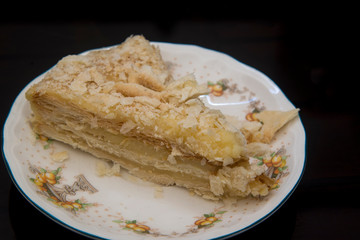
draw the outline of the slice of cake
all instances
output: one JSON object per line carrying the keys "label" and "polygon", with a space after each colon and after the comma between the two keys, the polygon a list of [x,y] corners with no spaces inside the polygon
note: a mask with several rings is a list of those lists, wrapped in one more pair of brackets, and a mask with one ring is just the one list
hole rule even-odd
{"label": "slice of cake", "polygon": [[264,167],[249,163],[246,147],[246,140],[242,133],[227,121],[221,112],[207,108],[197,97],[207,91],[207,87],[198,85],[192,74],[175,81],[169,73],[158,48],[152,45],[143,36],[132,36],[120,45],[104,50],[92,51],[85,55],[74,55],[63,58],[47,73],[42,81],[33,85],[25,95],[30,102],[33,113],[32,127],[36,133],[63,142],[92,154],[99,158],[113,161],[134,175],[146,180],[165,185],[175,185],[187,188],[207,199],[221,199],[227,197],[265,196],[273,182],[264,175]]}

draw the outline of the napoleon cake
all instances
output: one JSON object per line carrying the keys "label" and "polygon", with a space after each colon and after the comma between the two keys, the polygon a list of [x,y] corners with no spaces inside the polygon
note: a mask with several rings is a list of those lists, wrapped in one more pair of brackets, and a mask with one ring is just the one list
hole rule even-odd
{"label": "napoleon cake", "polygon": [[240,198],[250,196],[267,196],[273,181],[264,175],[265,168],[249,162],[246,139],[242,132],[229,123],[220,111],[207,108],[197,97],[207,92],[207,88],[197,83],[193,75],[187,75],[179,79],[174,80],[160,54],[160,50],[142,36],[130,36],[121,44],[108,49],[91,51],[84,55],[72,55],[64,57],[52,69],[48,71],[40,82],[32,85],[26,94],[33,112],[31,124],[35,133],[70,145],[75,148],[90,153],[99,158],[114,162],[133,175],[142,179],[167,186],[174,185],[185,188],[207,199]]}

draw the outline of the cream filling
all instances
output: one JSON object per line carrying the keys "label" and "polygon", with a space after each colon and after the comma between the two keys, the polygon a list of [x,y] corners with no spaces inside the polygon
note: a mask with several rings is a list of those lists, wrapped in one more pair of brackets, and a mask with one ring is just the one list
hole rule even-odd
{"label": "cream filling", "polygon": [[[145,145],[141,141],[133,140],[127,141],[126,145],[130,148],[122,149],[123,144],[119,145],[115,143],[106,143],[108,139],[99,140],[99,138],[86,133],[82,133],[78,135],[70,131],[65,130],[58,126],[50,124],[44,124],[37,122],[33,122],[35,131],[41,134],[54,137],[53,138],[71,145],[74,147],[90,153],[99,158],[106,159],[119,163],[121,167],[127,169],[129,173],[148,181],[164,185],[175,185],[195,190],[199,194],[208,198],[217,199],[210,191],[209,176],[215,173],[215,166],[209,166],[201,168],[193,164],[190,159],[181,159],[177,158],[177,164],[175,165],[169,162],[164,156],[164,152],[158,151],[160,155],[154,155],[154,151],[147,147],[141,148]],[[138,150],[131,150],[132,147]]]}

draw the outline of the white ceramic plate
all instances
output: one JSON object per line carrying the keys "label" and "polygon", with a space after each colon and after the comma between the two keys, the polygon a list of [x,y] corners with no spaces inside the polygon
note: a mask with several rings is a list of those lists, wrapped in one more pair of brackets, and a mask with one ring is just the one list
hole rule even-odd
{"label": "white ceramic plate", "polygon": [[[272,191],[270,195],[263,199],[244,199],[234,205],[204,200],[183,189],[175,187],[163,187],[137,179],[122,171],[122,177],[114,176],[99,177],[96,172],[97,159],[90,155],[60,143],[36,138],[32,132],[28,121],[31,111],[24,95],[30,85],[41,80],[43,74],[30,83],[19,95],[13,105],[4,127],[3,136],[3,151],[10,174],[14,182],[24,197],[47,216],[66,227],[89,237],[105,239],[143,239],[145,235],[149,239],[200,239],[225,238],[246,231],[271,215],[282,205],[295,189],[303,173],[305,162],[305,132],[299,117],[293,120],[277,134],[276,139],[271,145],[275,152],[283,147],[282,155],[287,157],[287,168],[283,170],[279,183],[280,187]],[[268,77],[256,70],[239,62],[225,54],[195,46],[154,42],[160,47],[163,58],[169,65],[175,79],[189,73],[194,73],[199,82],[215,84],[221,79],[228,89],[219,92],[218,96],[211,94],[202,98],[206,104],[236,118],[241,119],[255,107],[271,110],[290,110],[294,107],[281,91]],[[52,161],[52,156],[64,151],[68,152],[69,158],[63,162]],[[209,225],[202,227],[198,224],[207,218]]]}

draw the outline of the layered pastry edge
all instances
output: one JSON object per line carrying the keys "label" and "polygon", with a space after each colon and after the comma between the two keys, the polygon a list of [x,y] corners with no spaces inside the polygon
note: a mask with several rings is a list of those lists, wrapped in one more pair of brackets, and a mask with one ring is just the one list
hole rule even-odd
{"label": "layered pastry edge", "polygon": [[52,69],[48,72],[40,83],[33,85],[25,94],[30,103],[34,115],[31,122],[33,129],[36,133],[63,142],[92,154],[97,157],[118,163],[132,174],[145,180],[165,185],[175,185],[189,189],[205,198],[214,200],[230,197],[240,198],[248,196],[266,196],[273,181],[264,175],[265,167],[249,163],[249,159],[250,147],[243,133],[227,121],[225,116],[219,111],[207,108],[197,97],[207,92],[205,86],[198,85],[193,75],[188,75],[178,80],[174,80],[161,57],[160,51],[141,36],[129,37],[122,45],[105,50],[91,52],[84,56],[76,55],[65,57]]}

